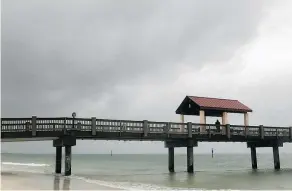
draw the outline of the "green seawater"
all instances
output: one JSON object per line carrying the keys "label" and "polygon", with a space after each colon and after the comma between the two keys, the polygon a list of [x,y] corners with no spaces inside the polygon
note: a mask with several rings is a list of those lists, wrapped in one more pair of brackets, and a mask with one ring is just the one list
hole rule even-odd
{"label": "green seawater", "polygon": [[[281,170],[277,171],[273,169],[273,156],[271,152],[268,154],[258,154],[258,170],[255,171],[251,169],[251,160],[249,154],[215,154],[214,159],[210,155],[194,154],[194,162],[195,174],[188,174],[186,171],[186,155],[175,155],[175,173],[168,173],[168,155],[146,154],[115,154],[111,155],[93,154],[72,154],[72,177],[67,180],[66,187],[72,185],[76,179],[98,185],[110,186],[114,189],[142,189],[140,190],[161,189],[165,190],[172,189],[190,189],[194,190],[207,189],[234,189],[239,190],[262,189],[268,189],[279,190],[284,189],[292,190],[292,154],[280,154],[281,166]],[[55,163],[55,154],[1,154],[1,172],[7,174],[11,173],[26,176],[31,176],[36,178],[42,176],[42,181],[46,181],[48,185],[48,189],[53,189],[53,182]],[[78,183],[81,189],[83,184]],[[62,170],[64,173],[64,162]]]}

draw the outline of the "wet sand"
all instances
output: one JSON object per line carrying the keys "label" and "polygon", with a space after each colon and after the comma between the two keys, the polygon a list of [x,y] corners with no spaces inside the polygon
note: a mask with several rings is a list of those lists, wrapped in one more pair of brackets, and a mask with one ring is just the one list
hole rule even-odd
{"label": "wet sand", "polygon": [[1,172],[1,190],[122,190],[116,188],[108,187],[96,184],[97,183],[92,183],[77,179],[60,176],[37,174],[33,174],[14,172]]}

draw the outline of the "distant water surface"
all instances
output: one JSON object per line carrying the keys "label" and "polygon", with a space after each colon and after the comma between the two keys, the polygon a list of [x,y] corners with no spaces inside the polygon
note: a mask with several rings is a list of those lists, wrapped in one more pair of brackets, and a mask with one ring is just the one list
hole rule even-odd
{"label": "distant water surface", "polygon": [[[251,170],[250,154],[216,154],[213,159],[210,155],[194,155],[195,172],[193,175],[186,173],[186,155],[175,155],[175,169],[176,173],[172,174],[168,172],[168,155],[162,155],[148,154],[134,155],[130,154],[124,155],[95,155],[91,154],[85,155],[72,155],[72,177],[66,179],[68,188],[77,181],[110,187],[114,189],[140,189],[145,190],[156,189],[190,189],[194,190],[207,189],[271,189],[275,190],[286,189],[292,190],[292,154],[280,154],[281,164],[281,170],[276,172],[273,168],[273,158],[272,153],[268,154],[258,154],[258,171]],[[55,155],[46,154],[42,155],[24,154],[1,154],[2,159],[2,175],[8,176],[17,175],[31,176],[37,179],[41,179],[48,185],[48,189],[53,189],[53,185],[55,161]],[[82,183],[78,183],[79,189],[82,188]],[[62,171],[64,173],[64,163]]]}

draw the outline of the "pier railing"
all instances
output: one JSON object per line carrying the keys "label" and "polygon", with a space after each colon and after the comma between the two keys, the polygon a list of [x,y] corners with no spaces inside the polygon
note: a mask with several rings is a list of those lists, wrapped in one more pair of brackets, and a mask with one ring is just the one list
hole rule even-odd
{"label": "pier railing", "polygon": [[[132,133],[163,134],[188,134],[188,125],[191,125],[192,134],[224,135],[235,136],[254,136],[267,137],[271,136],[278,137],[292,137],[292,127],[281,127],[259,126],[224,125],[208,124],[186,123],[162,122],[158,122],[143,120],[145,121],[119,120],[102,119],[90,118],[38,118],[34,116],[31,118],[1,118],[1,132],[23,132],[30,131],[35,136],[36,132],[45,131],[49,131],[47,132],[56,131],[73,130],[80,131],[91,131],[93,135],[99,132],[128,132]],[[72,127],[74,122],[74,128]]]}

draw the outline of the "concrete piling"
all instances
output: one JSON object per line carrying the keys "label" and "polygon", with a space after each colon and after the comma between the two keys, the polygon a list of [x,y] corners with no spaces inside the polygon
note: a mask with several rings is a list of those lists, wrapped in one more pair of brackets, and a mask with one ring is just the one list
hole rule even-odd
{"label": "concrete piling", "polygon": [[62,169],[62,145],[63,147],[62,140],[60,139],[55,139],[57,140],[53,140],[53,145],[56,149],[55,162],[55,172],[56,174],[60,174]]}
{"label": "concrete piling", "polygon": [[250,147],[251,151],[251,155],[252,169],[257,169],[257,162],[256,147],[254,146],[252,146]]}
{"label": "concrete piling", "polygon": [[273,146],[273,152],[274,164],[274,168],[275,170],[279,170],[280,168],[280,164],[279,151],[279,147],[277,146]]}
{"label": "concrete piling", "polygon": [[192,123],[190,122],[187,123],[188,134],[188,138],[187,155],[187,171],[188,173],[192,173],[194,172],[193,159],[193,151],[192,134]]}
{"label": "concrete piling", "polygon": [[56,149],[56,154],[55,169],[55,173],[59,174],[61,173],[62,165],[62,148],[61,146],[57,146]]}
{"label": "concrete piling", "polygon": [[191,146],[192,147],[187,147],[187,171],[188,173],[192,173],[194,172],[193,159],[193,147]]}
{"label": "concrete piling", "polygon": [[70,176],[71,174],[71,146],[65,146],[65,176]]}
{"label": "concrete piling", "polygon": [[169,172],[174,172],[174,147],[169,147],[168,150],[168,164],[169,162],[168,166]]}

